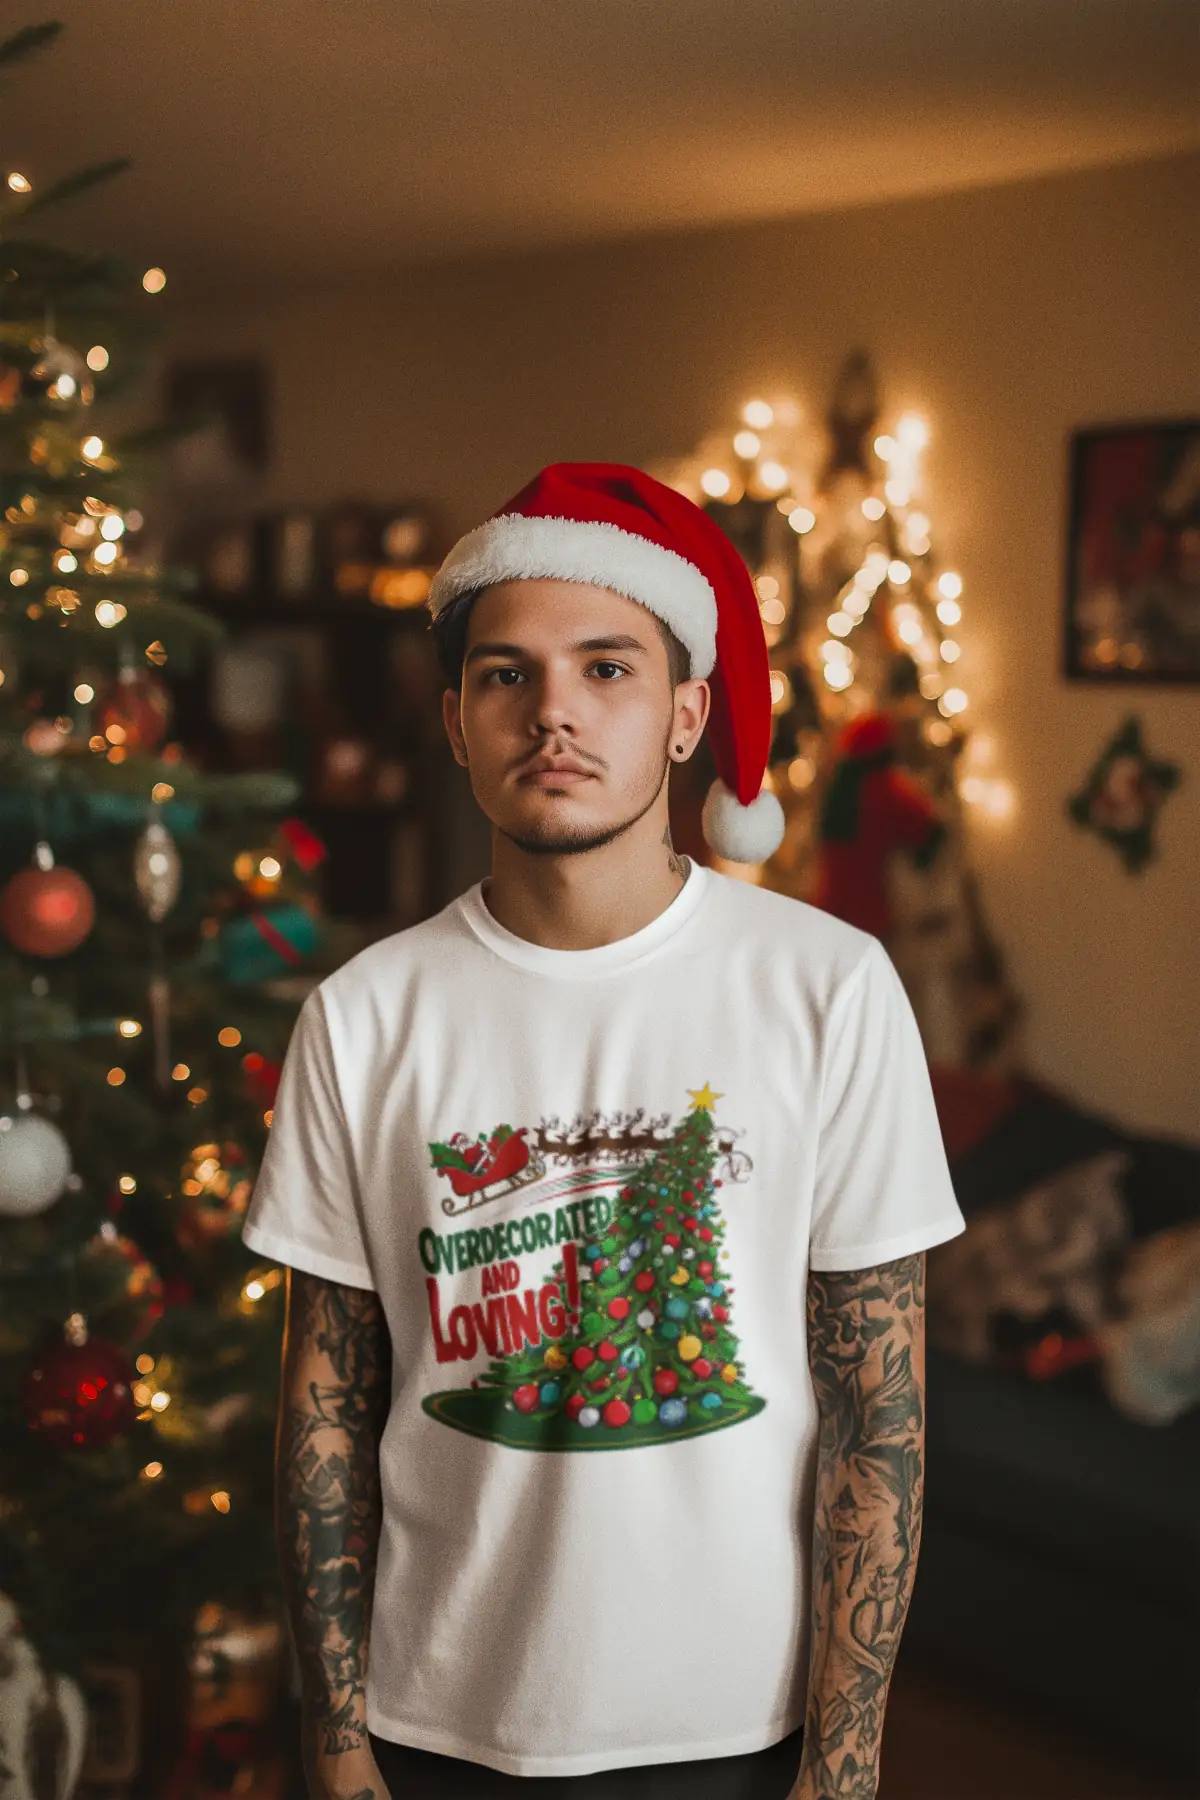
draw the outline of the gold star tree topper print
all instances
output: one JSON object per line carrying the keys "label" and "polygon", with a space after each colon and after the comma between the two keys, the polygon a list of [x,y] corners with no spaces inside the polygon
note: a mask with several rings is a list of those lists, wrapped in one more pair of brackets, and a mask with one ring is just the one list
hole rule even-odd
{"label": "gold star tree topper print", "polygon": [[715,1102],[724,1095],[713,1091],[707,1081],[700,1090],[687,1090],[691,1098],[692,1104],[691,1110],[705,1110],[711,1112],[714,1108]]}

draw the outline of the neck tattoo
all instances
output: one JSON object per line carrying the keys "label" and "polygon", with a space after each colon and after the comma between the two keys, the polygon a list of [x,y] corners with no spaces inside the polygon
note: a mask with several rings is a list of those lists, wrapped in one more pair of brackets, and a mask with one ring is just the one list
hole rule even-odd
{"label": "neck tattoo", "polygon": [[661,840],[668,852],[668,866],[671,872],[682,879],[686,878],[688,870],[688,859],[676,852],[673,846],[669,824]]}

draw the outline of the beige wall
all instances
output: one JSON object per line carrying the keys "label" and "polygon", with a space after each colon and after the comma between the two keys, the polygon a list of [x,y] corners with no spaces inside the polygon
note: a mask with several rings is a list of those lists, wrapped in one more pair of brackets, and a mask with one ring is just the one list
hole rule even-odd
{"label": "beige wall", "polygon": [[[845,350],[861,342],[874,352],[889,412],[913,405],[932,421],[926,492],[941,552],[966,578],[963,673],[978,727],[995,740],[995,767],[1016,785],[1019,809],[1009,823],[975,828],[986,901],[1029,1008],[1028,1045],[1032,1067],[1077,1096],[1140,1126],[1200,1132],[1200,972],[1196,949],[1200,888],[1200,689],[1115,692],[1066,684],[1057,675],[1067,434],[1074,425],[1200,412],[1198,158],[1194,156],[802,219],[405,273],[378,285],[207,306],[179,319],[179,351],[263,350],[274,368],[277,459],[271,496],[312,503],[355,492],[386,499],[419,494],[444,502],[452,529],[469,527],[550,459],[612,459],[641,463],[683,452],[755,391],[789,388],[818,410]],[[1139,878],[1126,875],[1110,850],[1066,821],[1062,803],[1129,706],[1142,713],[1152,750],[1182,763],[1186,782],[1162,814],[1160,860]]]}

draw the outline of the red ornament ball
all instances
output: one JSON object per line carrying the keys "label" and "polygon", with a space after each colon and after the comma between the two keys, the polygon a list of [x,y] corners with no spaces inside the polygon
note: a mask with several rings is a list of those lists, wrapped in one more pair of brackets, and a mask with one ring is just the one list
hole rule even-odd
{"label": "red ornament ball", "polygon": [[46,957],[65,955],[76,948],[88,935],[94,923],[95,902],[87,882],[69,867],[31,868],[23,870],[11,878],[0,894],[0,925],[14,947],[25,954]]}
{"label": "red ornament ball", "polygon": [[26,1378],[23,1397],[28,1428],[60,1448],[100,1448],[129,1429],[136,1411],[131,1389],[136,1375],[126,1355],[106,1340],[91,1338],[81,1344],[63,1343],[52,1347],[31,1366]]}
{"label": "red ornament ball", "polygon": [[647,1292],[653,1289],[655,1285],[655,1278],[652,1272],[648,1270],[642,1270],[634,1278],[634,1287],[640,1292]]}
{"label": "red ornament ball", "polygon": [[539,1398],[538,1388],[533,1384],[525,1384],[514,1390],[513,1401],[517,1409],[526,1414],[532,1413],[536,1409]]}
{"label": "red ornament ball", "polygon": [[627,1298],[620,1296],[616,1296],[609,1303],[607,1309],[609,1316],[617,1320],[621,1320],[628,1316],[630,1309],[630,1304]]}
{"label": "red ornament ball", "polygon": [[598,1346],[598,1355],[603,1362],[610,1363],[618,1359],[620,1353],[617,1347],[609,1340],[603,1340]]}
{"label": "red ornament ball", "polygon": [[602,1410],[602,1418],[605,1425],[616,1428],[625,1425],[632,1416],[630,1407],[624,1399],[616,1397],[606,1403]]}
{"label": "red ornament ball", "polygon": [[672,1395],[678,1387],[678,1376],[675,1371],[667,1368],[660,1368],[655,1373],[653,1379],[653,1386],[656,1392],[661,1395]]}
{"label": "red ornament ball", "polygon": [[594,1360],[594,1352],[588,1347],[582,1344],[572,1352],[571,1359],[573,1366],[580,1371],[585,1371]]}
{"label": "red ornament ball", "polygon": [[714,1366],[706,1357],[697,1357],[691,1365],[692,1374],[699,1380],[707,1379],[711,1374]]}
{"label": "red ornament ball", "polygon": [[580,1393],[575,1393],[568,1398],[565,1407],[566,1413],[573,1421],[577,1419],[579,1413],[587,1403],[585,1396]]}
{"label": "red ornament ball", "polygon": [[[146,669],[122,669],[115,685],[96,711],[96,724],[98,731],[129,750],[152,751],[165,739],[171,720],[172,706],[170,693],[163,680]],[[113,737],[114,730],[122,735]]]}

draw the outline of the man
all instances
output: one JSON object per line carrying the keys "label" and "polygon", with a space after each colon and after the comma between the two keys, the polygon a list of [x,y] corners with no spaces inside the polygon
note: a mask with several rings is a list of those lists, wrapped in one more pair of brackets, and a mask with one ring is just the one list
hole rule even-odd
{"label": "man", "polygon": [[297,1019],[244,1239],[290,1267],[278,1464],[279,1534],[302,1682],[306,1765],[311,1796],[399,1797],[422,1759],[449,1774],[475,1764],[462,1793],[488,1793],[488,1775],[614,1775],[603,1794],[663,1791],[654,1765],[688,1763],[689,1793],[718,1795],[721,1765],[801,1735],[795,1800],[873,1800],[883,1709],[919,1551],[923,1457],[923,1250],[961,1232],[912,1011],[877,939],[812,908],[688,863],[673,851],[666,810],[669,766],[692,755],[707,725],[720,777],[705,808],[705,836],[724,857],[761,861],[779,841],[781,809],[763,785],[772,721],[765,646],[749,572],[703,510],[634,468],[600,463],[547,468],[447,557],[431,592],[451,745],[493,827],[492,876],[433,919],[371,946],[318,985]]}

